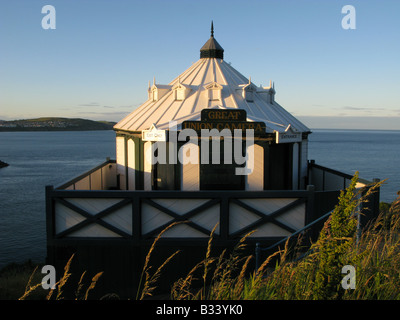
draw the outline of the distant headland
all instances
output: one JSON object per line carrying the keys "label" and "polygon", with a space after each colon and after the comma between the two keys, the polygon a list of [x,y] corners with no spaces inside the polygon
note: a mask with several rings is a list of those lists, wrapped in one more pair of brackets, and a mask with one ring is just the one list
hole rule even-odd
{"label": "distant headland", "polygon": [[102,130],[112,130],[116,122],[100,121],[95,121],[86,119],[76,118],[45,117],[33,119],[14,120],[8,121],[0,120],[0,131],[79,131]]}
{"label": "distant headland", "polygon": [[0,168],[6,167],[10,165],[9,164],[4,162],[0,160]]}

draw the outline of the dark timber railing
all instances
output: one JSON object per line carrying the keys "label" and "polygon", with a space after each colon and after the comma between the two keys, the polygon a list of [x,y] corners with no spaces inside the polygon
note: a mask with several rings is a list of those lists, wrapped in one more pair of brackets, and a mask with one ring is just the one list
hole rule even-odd
{"label": "dark timber railing", "polygon": [[[314,199],[314,188],[310,185],[308,190],[296,191],[254,191],[250,192],[236,191],[129,191],[109,190],[105,191],[75,190],[60,190],[48,185],[46,189],[47,209],[47,225],[48,243],[53,243],[78,240],[100,238],[104,240],[113,238],[139,241],[152,239],[167,226],[174,222],[188,221],[187,225],[205,237],[209,236],[213,227],[218,223],[219,227],[215,237],[219,240],[236,240],[245,234],[269,224],[282,231],[283,235],[291,234],[297,230],[293,224],[282,218],[285,214],[301,215],[301,227],[310,220],[313,215]],[[91,237],[89,230],[87,238],[80,233],[92,225],[97,225],[111,232],[102,236]],[[160,216],[160,221],[155,221],[145,227],[146,216],[152,215],[154,211]],[[268,238],[275,240],[283,236],[260,235],[253,238]],[[198,222],[210,209],[214,210],[215,214]],[[187,209],[183,209],[178,202],[185,200]],[[110,218],[113,214],[117,216],[115,222]],[[258,200],[264,201],[265,208],[261,206]],[[248,220],[240,220],[248,214]],[[121,219],[127,223],[123,224],[117,221]],[[270,201],[275,203],[268,208]]]}
{"label": "dark timber railing", "polygon": [[[182,251],[176,259],[180,259],[169,273],[181,276],[202,259],[212,229],[217,225],[216,231],[213,237],[213,247],[222,250],[234,247],[240,238],[252,231],[257,231],[247,238],[249,254],[253,253],[258,242],[256,253],[258,266],[261,261],[261,254],[276,249],[288,239],[306,231],[318,232],[324,222],[337,202],[340,190],[345,188],[352,177],[334,170],[317,165],[312,161],[309,166],[309,185],[306,190],[240,191],[142,191],[116,190],[118,179],[115,160],[108,160],[97,167],[58,187],[46,186],[47,263],[54,265],[61,271],[72,253],[76,254],[77,268],[94,272],[103,271],[111,276],[103,281],[109,288],[118,287],[125,287],[128,293],[137,283],[141,270],[143,261],[155,237],[165,228],[175,222],[186,222],[168,230],[156,245],[164,247],[151,257],[161,264],[165,259],[166,254],[175,252],[177,248]],[[378,214],[379,202],[379,189],[370,199],[368,207],[362,208],[364,223]],[[365,186],[364,180],[359,185]]]}

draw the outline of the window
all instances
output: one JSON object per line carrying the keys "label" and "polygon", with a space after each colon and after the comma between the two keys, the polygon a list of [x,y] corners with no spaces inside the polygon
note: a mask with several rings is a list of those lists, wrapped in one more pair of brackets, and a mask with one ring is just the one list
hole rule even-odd
{"label": "window", "polygon": [[176,89],[178,90],[175,90],[175,100],[180,101],[184,100],[185,98],[185,94],[184,90],[180,89]]}
{"label": "window", "polygon": [[[166,163],[157,163],[152,165],[152,190],[180,190],[179,163],[174,164],[174,163],[170,164],[169,153],[169,142],[158,142],[158,144],[165,144],[164,150],[167,150],[166,155]],[[159,149],[155,149],[155,157],[158,157],[158,153]]]}
{"label": "window", "polygon": [[[220,164],[212,164],[212,143],[209,144],[210,151],[209,154],[209,164],[200,163],[200,190],[245,190],[245,181],[243,175],[236,175],[236,168],[239,167],[233,160],[232,164],[224,164],[224,140],[220,140]],[[231,158],[233,159],[233,153]]]}
{"label": "window", "polygon": [[219,84],[215,82],[213,82],[205,86],[205,90],[206,88],[208,91],[208,97],[210,101],[214,101],[221,100],[221,92],[223,87]]}
{"label": "window", "polygon": [[157,89],[153,89],[152,94],[152,99],[153,101],[157,101],[158,99],[158,91]]}
{"label": "window", "polygon": [[209,89],[209,100],[220,100],[221,96],[221,90],[219,89]]}
{"label": "window", "polygon": [[247,100],[245,101],[252,102],[253,102],[253,91],[248,89],[249,90],[244,90],[243,92],[244,98]]}
{"label": "window", "polygon": [[179,82],[172,88],[174,92],[174,97],[176,101],[182,101],[187,98],[191,90],[188,86],[184,85]]}

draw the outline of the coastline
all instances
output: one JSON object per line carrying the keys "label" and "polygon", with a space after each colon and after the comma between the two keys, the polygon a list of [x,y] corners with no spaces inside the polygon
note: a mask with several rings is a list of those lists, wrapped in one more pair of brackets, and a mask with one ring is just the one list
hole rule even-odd
{"label": "coastline", "polygon": [[79,118],[71,118],[49,117],[43,117],[41,118],[32,119],[12,120],[8,121],[0,120],[0,132],[9,132],[32,131],[79,131],[102,130],[112,130],[114,125],[116,124],[115,122],[105,121],[98,121]]}

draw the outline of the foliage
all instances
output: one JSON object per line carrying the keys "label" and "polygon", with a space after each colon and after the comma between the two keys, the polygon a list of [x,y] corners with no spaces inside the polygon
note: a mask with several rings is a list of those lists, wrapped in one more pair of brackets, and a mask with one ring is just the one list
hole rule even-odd
{"label": "foliage", "polygon": [[[293,250],[299,250],[300,240],[296,248],[290,250],[289,239],[283,248],[270,255],[257,270],[250,271],[249,266],[254,256],[241,256],[250,233],[243,237],[231,252],[224,250],[216,257],[211,256],[213,238],[217,225],[211,232],[203,261],[198,262],[187,275],[182,277],[172,285],[171,299],[181,300],[200,299],[214,300],[228,299],[232,300],[245,299],[281,299],[317,299],[321,300],[332,299],[383,299],[387,300],[400,299],[400,197],[388,207],[382,205],[383,213],[360,234],[357,219],[359,207],[368,201],[368,196],[384,182],[374,184],[365,195],[357,193],[356,185],[358,177],[357,172],[349,187],[341,193],[338,204],[324,225],[316,242],[312,244],[302,258],[294,259]],[[150,257],[163,233],[176,224],[176,222],[163,230],[155,240],[146,257],[136,298],[141,299],[151,296],[163,269],[179,251],[168,257],[155,272],[151,273]],[[346,265],[354,266],[356,271],[356,289],[342,289],[342,268]],[[84,293],[82,281],[83,273],[76,292],[76,299],[87,299],[89,291],[93,289],[101,273],[94,277]],[[61,299],[63,287],[70,276],[69,267],[73,256],[65,267],[65,273],[57,283],[57,291],[55,299]],[[40,284],[31,286],[32,276],[21,299],[27,298]],[[46,298],[50,299],[55,291],[52,290]]]}

